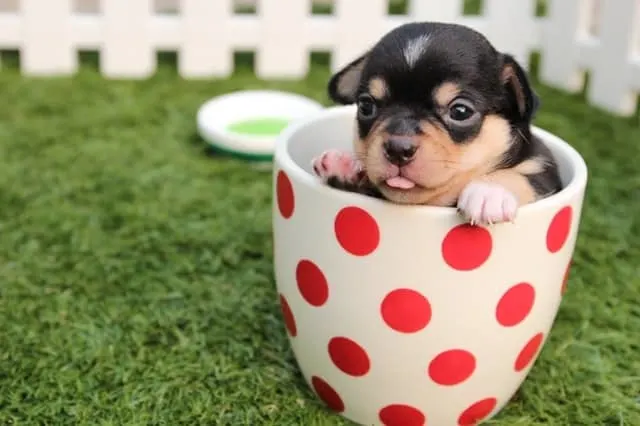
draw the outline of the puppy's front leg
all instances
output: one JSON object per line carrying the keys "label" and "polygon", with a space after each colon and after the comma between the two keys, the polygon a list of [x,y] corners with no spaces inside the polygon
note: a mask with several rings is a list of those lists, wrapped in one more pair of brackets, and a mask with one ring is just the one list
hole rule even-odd
{"label": "puppy's front leg", "polygon": [[377,197],[379,197],[379,193],[369,181],[364,170],[362,163],[356,158],[354,154],[346,151],[333,150],[329,150],[324,152],[319,156],[313,159],[312,164],[315,173],[327,183],[331,187],[351,192],[355,192]]}
{"label": "puppy's front leg", "polygon": [[503,222],[514,221],[519,206],[533,202],[536,198],[536,193],[527,177],[514,169],[505,169],[493,172],[469,183],[462,191],[457,202],[458,211],[472,224],[487,225]]}
{"label": "puppy's front leg", "polygon": [[350,152],[335,150],[328,150],[312,160],[312,165],[315,173],[332,187],[348,190],[352,187],[355,187],[362,176],[363,167],[359,160]]}

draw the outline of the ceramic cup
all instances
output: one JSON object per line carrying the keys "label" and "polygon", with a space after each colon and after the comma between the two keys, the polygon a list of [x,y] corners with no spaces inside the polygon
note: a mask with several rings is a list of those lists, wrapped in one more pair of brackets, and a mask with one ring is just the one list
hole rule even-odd
{"label": "ceramic cup", "polygon": [[286,129],[276,144],[273,215],[275,277],[284,322],[298,366],[311,389],[332,410],[361,425],[452,426],[477,424],[495,416],[521,386],[547,339],[565,291],[566,281],[578,231],[588,170],[580,154],[564,141],[540,128],[533,129],[552,150],[559,164],[565,187],[560,193],[520,208],[515,222],[477,228],[462,223],[454,208],[404,206],[329,188],[312,174],[311,159],[329,148],[350,150],[354,131],[355,107],[343,106],[325,110]]}

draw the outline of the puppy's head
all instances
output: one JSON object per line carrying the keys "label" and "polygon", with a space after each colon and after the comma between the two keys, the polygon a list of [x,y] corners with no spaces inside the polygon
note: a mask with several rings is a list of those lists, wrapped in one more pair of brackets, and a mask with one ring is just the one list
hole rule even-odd
{"label": "puppy's head", "polygon": [[449,192],[454,191],[474,177],[488,172],[509,159],[518,143],[529,136],[529,125],[538,103],[523,70],[511,56],[497,52],[484,36],[465,26],[442,23],[413,23],[398,27],[386,35],[368,52],[335,74],[329,82],[329,94],[334,101],[343,104],[357,103],[357,137],[355,143],[356,154],[363,162],[369,178],[389,201],[408,204],[436,204]]}

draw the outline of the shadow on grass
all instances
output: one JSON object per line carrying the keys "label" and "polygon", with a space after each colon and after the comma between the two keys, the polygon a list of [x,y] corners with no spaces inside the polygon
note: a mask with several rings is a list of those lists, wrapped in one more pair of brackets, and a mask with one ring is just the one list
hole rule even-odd
{"label": "shadow on grass", "polygon": [[186,138],[187,144],[198,152],[203,156],[211,158],[228,158],[223,155],[223,153],[217,151],[202,138],[197,132],[193,132],[190,136]]}

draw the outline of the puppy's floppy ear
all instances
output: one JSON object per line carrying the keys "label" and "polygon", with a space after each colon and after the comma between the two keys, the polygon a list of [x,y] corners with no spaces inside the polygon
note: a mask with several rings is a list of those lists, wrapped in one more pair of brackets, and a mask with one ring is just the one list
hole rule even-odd
{"label": "puppy's floppy ear", "polygon": [[521,120],[528,121],[532,119],[540,105],[540,100],[534,91],[524,70],[510,54],[502,54],[503,61],[501,78],[507,92],[509,102],[512,110],[516,113]]}
{"label": "puppy's floppy ear", "polygon": [[368,53],[361,56],[347,65],[331,77],[328,86],[329,97],[335,102],[342,104],[350,104],[355,103],[357,91],[361,81],[362,73],[368,57]]}

